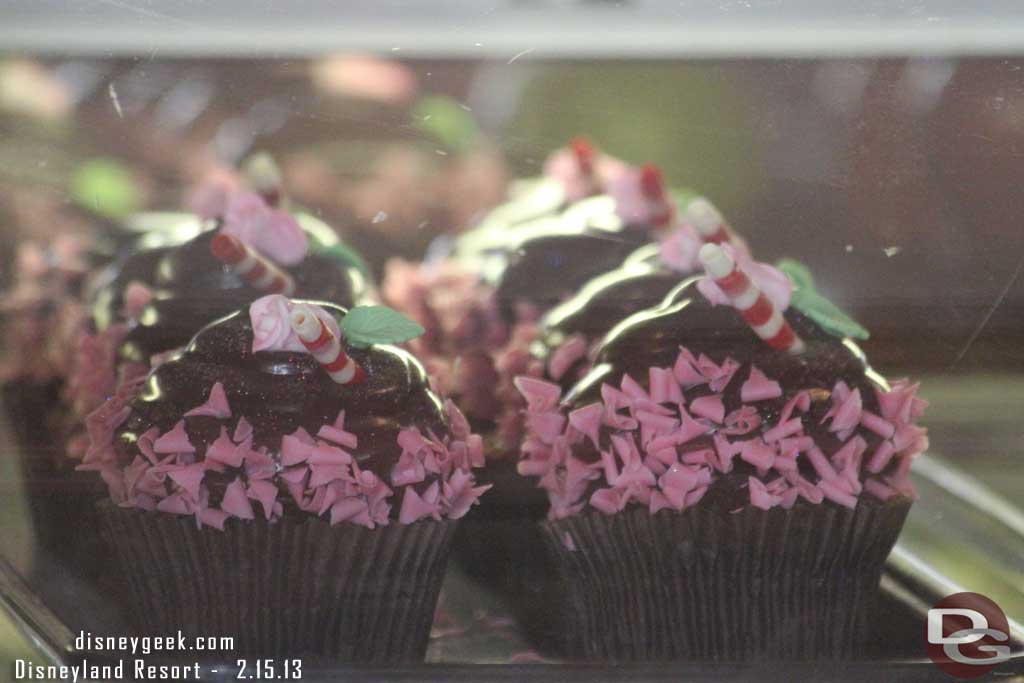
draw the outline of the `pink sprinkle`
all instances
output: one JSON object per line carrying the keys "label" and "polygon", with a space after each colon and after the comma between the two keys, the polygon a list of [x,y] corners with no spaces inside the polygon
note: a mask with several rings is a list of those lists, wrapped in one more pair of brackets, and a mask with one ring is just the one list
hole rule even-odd
{"label": "pink sprinkle", "polygon": [[[731,381],[735,373],[739,369],[740,364],[731,358],[726,358],[723,362],[721,366],[715,366],[709,361],[710,367],[715,369],[707,376],[710,381],[709,385],[712,391],[717,392],[722,392]],[[705,360],[705,356],[701,356],[701,360]]]}
{"label": "pink sprinkle", "polygon": [[[410,486],[405,489],[405,493],[399,515],[399,521],[403,524],[410,524],[420,519],[427,517],[432,517],[436,519],[440,519],[440,507],[435,500],[434,502],[429,502],[422,497]],[[436,482],[432,486],[436,487]]]}
{"label": "pink sprinkle", "polygon": [[518,389],[527,402],[529,409],[533,411],[542,411],[551,410],[556,407],[561,396],[561,388],[556,384],[526,376],[517,376],[513,381],[514,386]]}
{"label": "pink sprinkle", "polygon": [[803,430],[803,424],[799,418],[794,418],[785,422],[781,422],[777,425],[764,433],[764,440],[768,443],[774,443],[798,433]]}
{"label": "pink sprinkle", "polygon": [[418,429],[414,427],[412,427],[401,430],[398,436],[397,441],[400,447],[405,451],[414,452],[418,452],[426,447],[426,443]]}
{"label": "pink sprinkle", "polygon": [[684,453],[681,458],[682,462],[689,465],[701,465],[706,464],[713,467],[717,466],[715,451],[709,448]]}
{"label": "pink sprinkle", "polygon": [[599,447],[599,432],[603,410],[603,406],[599,403],[593,403],[570,412],[568,417],[570,425],[578,431],[588,437],[595,447]]}
{"label": "pink sprinkle", "polygon": [[875,473],[881,472],[889,463],[896,451],[894,445],[889,441],[883,441],[875,451],[868,463],[867,467],[870,472]]}
{"label": "pink sprinkle", "polygon": [[823,480],[832,479],[838,477],[837,473],[819,447],[816,445],[806,451],[812,465],[819,476]]}
{"label": "pink sprinkle", "polygon": [[671,370],[667,368],[650,367],[648,371],[650,392],[650,399],[656,403],[679,402],[674,396],[680,396],[679,389]]}
{"label": "pink sprinkle", "polygon": [[566,423],[566,418],[561,414],[557,412],[549,412],[547,413],[536,413],[528,414],[527,419],[527,423],[531,432],[541,439],[549,443],[562,434]]}
{"label": "pink sprinkle", "polygon": [[157,510],[174,514],[185,515],[192,515],[195,507],[183,498],[182,494],[173,494],[160,501],[157,505]]}
{"label": "pink sprinkle", "polygon": [[723,473],[729,473],[732,469],[732,459],[743,447],[739,444],[730,443],[721,433],[716,433],[713,438],[718,457],[718,461],[714,463],[717,469]]}
{"label": "pink sprinkle", "polygon": [[156,453],[164,454],[173,453],[194,453],[196,449],[191,443],[187,434],[184,420],[179,420],[179,422],[168,432],[159,437],[153,444],[153,448]]}
{"label": "pink sprinkle", "polygon": [[392,485],[399,486],[422,482],[426,475],[425,469],[420,459],[413,453],[407,451],[402,454],[392,470],[391,477]]}
{"label": "pink sprinkle", "polygon": [[650,400],[648,393],[644,390],[642,386],[627,373],[623,375],[620,385],[621,392],[634,399]]}
{"label": "pink sprinkle", "polygon": [[309,487],[316,487],[336,481],[344,479],[352,479],[347,465],[318,465],[316,466],[310,466],[311,475],[309,483]]}
{"label": "pink sprinkle", "polygon": [[281,461],[283,466],[293,466],[308,461],[313,452],[314,445],[301,439],[295,433],[282,437],[281,450]]}
{"label": "pink sprinkle", "polygon": [[151,464],[157,464],[158,458],[156,453],[153,447],[154,441],[158,438],[160,433],[159,428],[154,426],[139,436],[137,443],[140,451]]}
{"label": "pink sprinkle", "polygon": [[743,442],[740,454],[742,459],[761,470],[766,470],[773,466],[775,459],[775,450],[759,439],[752,439],[747,441]]}
{"label": "pink sprinkle", "polygon": [[[833,403],[833,408],[826,416],[832,415],[832,423],[829,428],[833,433],[852,429],[858,425],[861,419],[862,403],[859,389],[854,389],[837,404]],[[833,399],[840,395],[838,388],[833,394]]]}
{"label": "pink sprinkle", "polygon": [[200,496],[200,485],[205,474],[205,470],[202,464],[198,463],[181,469],[169,471],[168,476],[176,483],[183,488],[190,498],[196,501]]}
{"label": "pink sprinkle", "polygon": [[[471,429],[468,421],[462,412],[451,399],[446,399],[444,406],[445,412],[449,419],[450,427],[453,436],[457,439],[467,439],[471,434]],[[355,448],[355,442],[350,446],[339,441],[338,443],[350,448]],[[343,419],[344,410],[339,418]],[[355,437],[353,434],[352,438],[354,441]]]}
{"label": "pink sprinkle", "polygon": [[748,380],[744,382],[741,388],[741,400],[745,403],[761,401],[780,397],[782,394],[781,385],[776,381],[768,379],[756,366],[751,365],[750,374]]}
{"label": "pink sprinkle", "polygon": [[[567,532],[563,532],[562,538],[562,542],[564,547],[571,552],[577,551],[577,547],[572,536]],[[541,657],[537,657],[532,661],[543,661]]]}
{"label": "pink sprinkle", "polygon": [[816,486],[802,477],[795,470],[791,472],[783,472],[783,476],[796,488],[800,496],[804,498],[813,504],[820,504],[824,498],[822,491]]}
{"label": "pink sprinkle", "polygon": [[787,423],[796,408],[805,413],[810,409],[811,400],[809,392],[805,391],[801,391],[787,401],[780,415],[779,424]]}
{"label": "pink sprinkle", "polygon": [[214,508],[205,508],[199,512],[199,518],[202,524],[215,528],[221,531],[224,531],[224,524],[229,517],[228,513]]}
{"label": "pink sprinkle", "polygon": [[833,481],[823,480],[817,485],[825,497],[839,504],[854,510],[858,499],[854,496],[841,490]]}
{"label": "pink sprinkle", "polygon": [[779,498],[769,493],[764,484],[759,480],[754,477],[749,477],[748,482],[750,501],[752,506],[765,510],[769,510],[780,502]]}
{"label": "pink sprinkle", "polygon": [[708,490],[708,486],[703,486],[690,492],[686,496],[685,507],[689,507],[694,505],[701,500]]}
{"label": "pink sprinkle", "polygon": [[242,463],[243,455],[237,448],[235,444],[228,437],[226,428],[222,426],[220,434],[216,440],[207,447],[205,458],[232,467],[240,467]]}
{"label": "pink sprinkle", "polygon": [[724,419],[725,413],[721,395],[716,394],[701,397],[694,400],[689,407],[691,412],[696,415],[709,419],[716,423],[721,424]]}
{"label": "pink sprinkle", "polygon": [[677,381],[686,388],[690,388],[707,382],[707,379],[695,367],[696,361],[689,351],[681,347],[680,352],[673,367],[673,373]]}
{"label": "pink sprinkle", "polygon": [[791,509],[795,503],[798,496],[798,490],[792,487],[783,491],[780,495],[781,499],[780,506],[784,509]]}
{"label": "pink sprinkle", "polygon": [[874,477],[870,477],[865,481],[864,486],[865,490],[881,500],[887,500],[899,494],[898,491]]}
{"label": "pink sprinkle", "polygon": [[241,443],[253,435],[253,427],[243,415],[238,422],[232,438],[237,443]]}
{"label": "pink sprinkle", "polygon": [[[330,509],[330,524],[334,525],[343,521],[348,521],[370,528],[375,527],[369,516],[367,502],[361,497],[353,496],[342,500],[334,504]],[[413,490],[410,488],[406,488],[406,497]]]}
{"label": "pink sprinkle", "polygon": [[677,440],[677,444],[684,444],[700,436],[710,433],[713,429],[708,425],[699,423],[695,420],[680,406],[681,423],[680,430]]}
{"label": "pink sprinkle", "polygon": [[325,444],[321,444],[314,447],[308,460],[311,465],[346,465],[353,461],[350,454],[339,448]]}
{"label": "pink sprinkle", "polygon": [[895,426],[881,417],[869,411],[863,410],[861,417],[860,424],[871,431],[886,439],[892,438],[895,432]]}
{"label": "pink sprinkle", "polygon": [[332,442],[348,448],[356,448],[358,441],[356,435],[338,428],[328,425],[322,425],[317,433],[318,437]]}
{"label": "pink sprinkle", "polygon": [[571,367],[579,360],[585,357],[587,352],[587,343],[584,337],[577,334],[570,337],[553,352],[548,362],[548,374],[556,380],[560,380]]}
{"label": "pink sprinkle", "polygon": [[281,471],[280,474],[281,479],[288,483],[295,484],[299,484],[304,483],[306,476],[309,472],[309,468],[304,466],[300,466],[298,467],[292,467]]}
{"label": "pink sprinkle", "polygon": [[273,514],[275,501],[278,494],[278,489],[273,483],[263,480],[249,482],[248,496],[260,502],[264,510],[265,519],[270,520]]}
{"label": "pink sprinkle", "polygon": [[185,413],[185,417],[196,416],[207,416],[222,419],[226,419],[231,417],[231,411],[222,382],[216,382],[211,389],[207,399],[205,403]]}
{"label": "pink sprinkle", "polygon": [[613,514],[622,510],[628,501],[628,497],[618,490],[611,488],[602,488],[594,492],[590,499],[590,504],[597,509],[606,514]]}
{"label": "pink sprinkle", "polygon": [[125,289],[124,294],[124,305],[123,314],[125,318],[132,319],[138,318],[144,308],[149,304],[153,297],[153,293],[151,289],[143,283],[136,280],[131,280]]}

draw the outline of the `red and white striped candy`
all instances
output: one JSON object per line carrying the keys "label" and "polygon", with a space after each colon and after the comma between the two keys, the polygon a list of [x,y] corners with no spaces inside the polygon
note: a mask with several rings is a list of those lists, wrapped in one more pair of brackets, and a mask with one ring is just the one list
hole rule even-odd
{"label": "red and white striped candy", "polygon": [[688,202],[685,211],[685,216],[688,222],[694,226],[704,242],[716,244],[731,243],[733,239],[731,229],[715,206],[707,198],[699,197]]}
{"label": "red and white striped candy", "polygon": [[587,138],[581,137],[575,137],[570,141],[569,146],[575,158],[581,172],[586,175],[592,175],[595,169],[596,150],[593,145]]}
{"label": "red and white striped candy", "polygon": [[340,341],[307,304],[296,304],[291,311],[290,319],[291,327],[302,343],[335,382],[343,385],[362,383],[366,378],[365,370],[342,350]]}
{"label": "red and white striped candy", "polygon": [[772,302],[718,244],[709,243],[700,248],[699,257],[707,273],[727,296],[741,316],[758,336],[774,348],[796,354],[804,351],[805,345]]}
{"label": "red and white striped candy", "polygon": [[289,296],[295,292],[295,283],[290,275],[275,265],[269,260],[233,236],[218,232],[213,238],[210,246],[212,255],[226,265],[252,286],[261,291]]}
{"label": "red and white striped candy", "polygon": [[649,163],[642,166],[640,170],[639,182],[642,195],[656,207],[651,218],[652,223],[660,226],[669,224],[673,217],[674,208],[671,202],[667,201],[667,190],[661,168]]}

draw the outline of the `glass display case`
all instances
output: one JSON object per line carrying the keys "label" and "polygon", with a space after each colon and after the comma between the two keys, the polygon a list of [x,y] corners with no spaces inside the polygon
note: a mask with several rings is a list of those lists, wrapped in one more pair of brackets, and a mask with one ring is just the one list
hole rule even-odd
{"label": "glass display case", "polygon": [[0,9],[0,495],[0,666],[18,680],[866,680],[1024,680],[1024,518],[1020,415],[1024,415],[1024,57],[1024,18],[1014,3],[590,0],[167,3],[15,0]]}

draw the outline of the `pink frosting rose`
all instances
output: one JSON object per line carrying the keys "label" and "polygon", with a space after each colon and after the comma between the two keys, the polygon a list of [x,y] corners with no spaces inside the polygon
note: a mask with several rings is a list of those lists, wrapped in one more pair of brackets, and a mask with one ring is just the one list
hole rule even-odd
{"label": "pink frosting rose", "polygon": [[[287,297],[277,294],[272,294],[256,300],[250,305],[249,313],[253,331],[253,352],[266,351],[281,351],[306,352],[306,348],[291,327],[290,316],[293,304]],[[312,306],[313,311],[336,337],[341,338],[340,328],[334,317],[319,306]]]}
{"label": "pink frosting rose", "polygon": [[259,251],[279,264],[287,266],[297,264],[305,257],[308,250],[308,238],[295,219],[287,212],[270,207],[260,195],[246,191],[236,191],[228,197],[224,216],[223,233],[236,237]]}
{"label": "pink frosting rose", "polygon": [[223,216],[226,210],[229,197],[240,189],[241,183],[237,175],[229,169],[217,167],[207,173],[201,182],[189,192],[185,205],[194,213],[205,219],[217,218]]}

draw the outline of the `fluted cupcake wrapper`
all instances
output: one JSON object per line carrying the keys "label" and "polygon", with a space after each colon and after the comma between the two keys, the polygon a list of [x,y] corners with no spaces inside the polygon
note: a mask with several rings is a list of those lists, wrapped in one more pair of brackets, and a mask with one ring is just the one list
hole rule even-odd
{"label": "fluted cupcake wrapper", "polygon": [[425,520],[409,525],[392,524],[372,530],[348,523],[332,526],[320,518],[286,516],[277,522],[228,520],[223,532],[208,528],[198,529],[192,517],[118,508],[107,502],[100,506],[104,536],[111,545],[131,596],[133,621],[140,634],[165,635],[182,631],[185,636],[233,636],[234,650],[224,654],[255,657],[310,656],[346,663],[388,663],[417,662],[423,660],[452,537],[458,522]]}
{"label": "fluted cupcake wrapper", "polygon": [[568,650],[572,657],[606,661],[639,661],[683,659],[718,660],[852,658],[862,653],[884,563],[910,509],[910,501],[862,499],[855,510],[829,504],[798,504],[788,511],[777,507],[767,511],[748,506],[734,513],[699,504],[680,512],[663,510],[653,515],[637,505],[613,516],[590,510],[568,518],[544,523],[545,539],[557,562],[563,587]]}
{"label": "fluted cupcake wrapper", "polygon": [[61,382],[55,380],[45,383],[23,380],[3,384],[0,391],[5,412],[13,433],[21,468],[22,481],[11,482],[25,494],[37,546],[49,556],[48,561],[74,573],[78,578],[93,581],[101,572],[98,549],[99,540],[88,531],[96,528],[96,519],[93,507],[105,492],[105,486],[95,473],[75,472],[76,462],[66,456],[66,407],[60,405]]}

